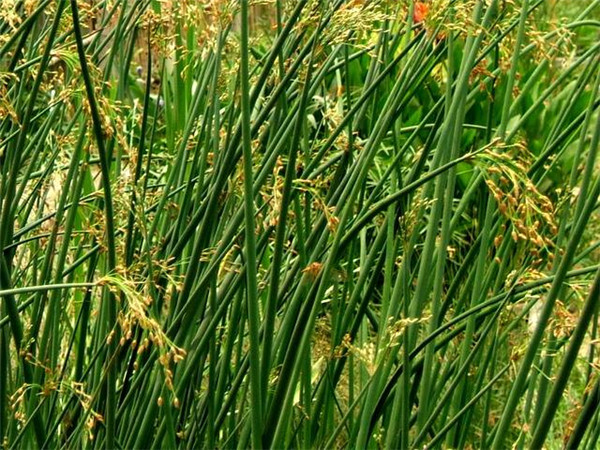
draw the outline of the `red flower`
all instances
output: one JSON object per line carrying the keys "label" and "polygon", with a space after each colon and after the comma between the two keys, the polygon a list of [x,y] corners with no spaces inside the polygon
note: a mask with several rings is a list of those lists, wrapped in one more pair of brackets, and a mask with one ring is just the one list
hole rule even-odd
{"label": "red flower", "polygon": [[428,13],[429,7],[426,3],[418,1],[414,3],[413,19],[413,23],[417,24],[423,21]]}

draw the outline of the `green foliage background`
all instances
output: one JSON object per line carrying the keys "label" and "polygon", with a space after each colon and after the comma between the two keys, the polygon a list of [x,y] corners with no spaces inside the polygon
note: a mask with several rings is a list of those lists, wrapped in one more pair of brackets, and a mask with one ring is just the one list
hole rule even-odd
{"label": "green foliage background", "polygon": [[430,0],[425,2],[374,0],[157,1],[1,0],[0,19],[0,437],[4,448],[507,448],[596,448],[600,434],[598,358],[600,139],[600,0]]}

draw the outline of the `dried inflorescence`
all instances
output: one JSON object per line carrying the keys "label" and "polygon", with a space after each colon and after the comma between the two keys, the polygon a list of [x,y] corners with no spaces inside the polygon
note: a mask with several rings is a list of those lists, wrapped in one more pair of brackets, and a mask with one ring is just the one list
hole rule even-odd
{"label": "dried inflorescence", "polygon": [[[39,5],[40,1],[38,0],[2,0],[0,11],[0,22],[6,27],[3,32],[0,32],[0,46],[10,40],[13,32],[21,25],[24,20],[32,14]],[[47,11],[52,11],[53,8],[48,7]]]}
{"label": "dried inflorescence", "polygon": [[333,14],[330,25],[325,31],[325,41],[331,44],[339,44],[348,43],[348,38],[353,42],[359,43],[363,42],[378,30],[378,26],[385,21],[391,18],[386,7],[387,1],[378,1],[352,0],[345,3],[337,10]]}
{"label": "dried inflorescence", "polygon": [[[153,344],[160,352],[159,361],[162,367],[166,385],[170,390],[174,390],[172,364],[176,364],[184,359],[187,352],[173,343],[165,333],[162,326],[156,319],[152,317],[149,311],[152,305],[152,297],[148,291],[148,284],[144,282],[136,282],[123,273],[104,276],[98,284],[107,286],[118,298],[124,299],[126,303],[119,313],[118,320],[121,332],[120,346],[131,342],[138,355],[141,354]],[[139,345],[134,339],[134,330],[136,326],[144,330],[146,336]],[[114,331],[109,336],[109,340],[113,339]]]}
{"label": "dried inflorescence", "polygon": [[[8,87],[18,80],[17,74],[5,72],[0,72],[0,121],[3,121],[9,118],[15,123],[19,120],[17,112],[8,95]],[[0,156],[2,156],[2,151],[0,148]]]}
{"label": "dried inflorescence", "polygon": [[[486,184],[500,212],[509,222],[511,228],[504,228],[502,233],[507,233],[516,242],[524,242],[532,247],[532,251],[552,253],[554,245],[553,237],[557,234],[557,227],[555,219],[555,206],[549,198],[539,190],[527,174],[530,166],[532,158],[524,144],[518,143],[510,146],[497,142],[494,146],[478,154],[474,159],[475,164],[481,169],[484,175]],[[498,234],[494,240],[494,244],[499,247],[506,234]]]}

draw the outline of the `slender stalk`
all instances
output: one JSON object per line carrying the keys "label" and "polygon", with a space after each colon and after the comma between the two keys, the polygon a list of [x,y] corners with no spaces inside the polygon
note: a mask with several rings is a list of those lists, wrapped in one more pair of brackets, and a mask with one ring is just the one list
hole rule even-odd
{"label": "slender stalk", "polygon": [[[86,91],[92,122],[100,159],[101,172],[104,201],[104,217],[106,222],[107,266],[108,272],[113,272],[117,266],[113,206],[110,176],[110,160],[105,145],[105,133],[96,100],[95,92],[89,71],[80,24],[77,0],[70,0],[74,31],[80,67]],[[116,368],[107,360],[105,368],[107,373],[106,390],[106,408],[105,412],[106,428],[106,438],[105,447],[111,449],[115,448],[116,422]],[[109,290],[104,297],[107,325],[110,334],[117,319],[117,310],[114,296]],[[112,337],[108,350],[109,355],[114,354],[117,337]]]}
{"label": "slender stalk", "polygon": [[248,59],[249,55],[248,41],[249,37],[249,23],[248,0],[241,0],[241,61],[240,66],[241,88],[242,147],[243,151],[244,175],[245,256],[246,272],[246,291],[249,329],[250,337],[250,360],[252,407],[251,419],[252,423],[252,447],[257,449],[263,447],[262,438],[263,404],[261,386],[260,340],[259,336],[260,318],[259,302],[257,284],[257,262],[256,257],[254,192],[253,187],[253,153],[251,139],[251,121]]}

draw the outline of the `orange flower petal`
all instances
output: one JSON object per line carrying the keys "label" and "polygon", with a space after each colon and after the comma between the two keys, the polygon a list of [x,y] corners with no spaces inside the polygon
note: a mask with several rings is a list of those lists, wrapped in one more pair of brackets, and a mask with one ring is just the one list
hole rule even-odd
{"label": "orange flower petal", "polygon": [[429,7],[426,3],[422,2],[415,2],[414,6],[413,17],[413,22],[416,24],[422,22],[425,18],[428,12],[429,8]]}

